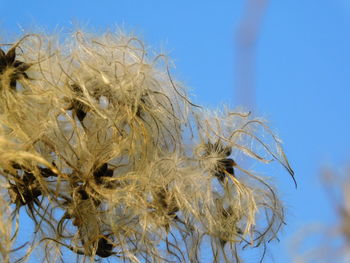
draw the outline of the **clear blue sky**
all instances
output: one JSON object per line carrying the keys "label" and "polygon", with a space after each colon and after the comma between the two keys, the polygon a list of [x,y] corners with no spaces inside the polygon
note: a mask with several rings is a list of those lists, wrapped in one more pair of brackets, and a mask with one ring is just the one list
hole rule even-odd
{"label": "clear blue sky", "polygon": [[[269,120],[272,127],[284,141],[285,149],[296,174],[299,188],[295,191],[292,181],[283,169],[277,169],[275,180],[287,208],[287,225],[284,232],[280,236],[281,242],[273,245],[270,251],[276,262],[287,263],[287,247],[289,238],[305,224],[317,221],[331,224],[335,219],[334,213],[320,183],[319,176],[320,171],[326,164],[338,169],[349,161],[350,141],[348,137],[350,133],[349,117],[350,79],[350,0],[270,0],[263,18],[255,53],[255,70],[256,106],[259,114]],[[142,0],[56,1],[14,1],[1,1],[0,18],[0,36],[8,36],[19,35],[21,26],[27,30],[39,26],[51,31],[79,26],[102,31],[108,28],[112,29],[117,25],[134,32],[143,38],[152,49],[165,51],[176,63],[175,76],[193,91],[195,102],[215,109],[223,103],[236,107],[239,103],[235,97],[235,90],[240,77],[237,73],[237,51],[234,47],[235,41],[234,34],[244,11],[244,0],[221,1],[189,0],[168,1]],[[265,262],[273,262],[271,256]]]}

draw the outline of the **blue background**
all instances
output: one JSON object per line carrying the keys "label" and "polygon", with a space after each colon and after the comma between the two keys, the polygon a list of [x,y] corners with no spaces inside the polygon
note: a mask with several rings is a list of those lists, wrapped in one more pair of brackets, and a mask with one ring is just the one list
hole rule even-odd
{"label": "blue background", "polygon": [[[115,0],[83,1],[32,1],[0,1],[0,43],[21,34],[21,27],[27,32],[40,27],[49,32],[56,32],[63,28],[82,28],[102,32],[119,26],[141,37],[151,49],[164,52],[170,56],[176,65],[175,77],[191,89],[192,101],[211,108],[219,108],[223,103],[235,107],[241,104],[255,107],[257,114],[269,120],[270,125],[284,141],[284,147],[295,172],[299,186],[296,191],[288,174],[282,169],[277,169],[274,179],[280,194],[287,208],[287,226],[280,236],[281,242],[272,244],[265,262],[292,262],[288,257],[288,246],[291,237],[306,224],[317,222],[334,225],[337,221],[336,214],[320,180],[321,171],[326,167],[330,167],[339,173],[349,160],[350,133],[349,116],[350,112],[348,104],[350,92],[350,0],[306,0],[302,1],[288,0],[254,1],[267,4],[261,19],[258,23],[257,41],[246,50],[237,44],[237,29],[246,16],[247,8],[246,1],[198,1]],[[246,98],[240,97],[238,91],[247,86],[254,87],[254,92]],[[246,67],[244,77],[240,72]]]}

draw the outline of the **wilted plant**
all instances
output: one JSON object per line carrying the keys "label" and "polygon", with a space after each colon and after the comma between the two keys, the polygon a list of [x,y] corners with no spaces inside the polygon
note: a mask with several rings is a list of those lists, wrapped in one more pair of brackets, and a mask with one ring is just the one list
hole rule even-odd
{"label": "wilted plant", "polygon": [[[252,118],[249,113],[207,111],[191,102],[180,84],[172,79],[165,56],[159,55],[152,59],[147,53],[143,43],[134,37],[110,33],[98,37],[78,32],[63,43],[52,37],[40,35],[27,35],[4,51],[0,51],[0,113],[1,131],[0,164],[2,177],[6,182],[5,211],[12,204],[13,220],[23,208],[35,224],[31,244],[22,260],[26,259],[36,246],[44,250],[46,262],[64,261],[62,253],[66,247],[78,255],[78,259],[114,258],[121,261],[140,262],[199,262],[203,256],[211,257],[213,261],[240,262],[240,251],[247,246],[264,248],[270,240],[277,239],[277,234],[284,222],[283,208],[273,188],[263,179],[243,167],[244,156],[266,164],[274,160],[278,161],[294,176],[279,141],[262,120]],[[9,238],[7,233],[1,253],[7,260],[14,237]]]}

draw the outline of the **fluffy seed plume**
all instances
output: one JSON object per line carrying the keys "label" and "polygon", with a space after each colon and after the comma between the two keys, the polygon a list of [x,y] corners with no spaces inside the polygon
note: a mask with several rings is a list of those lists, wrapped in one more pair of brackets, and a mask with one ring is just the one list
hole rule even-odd
{"label": "fluffy seed plume", "polygon": [[267,180],[248,170],[244,164],[254,162],[266,164],[276,160],[294,176],[278,139],[263,121],[244,113],[227,110],[212,112],[192,103],[183,87],[172,78],[165,55],[150,57],[142,42],[134,37],[119,33],[109,33],[99,36],[77,32],[63,42],[53,37],[41,35],[26,35],[7,49],[3,47],[0,53],[0,164],[2,185],[0,198],[6,200],[0,214],[8,219],[6,211],[12,211],[11,223],[15,222],[22,208],[34,222],[32,240],[15,250],[11,245],[17,233],[3,233],[0,252],[4,258],[15,257],[25,261],[34,250],[42,249],[43,260],[49,262],[66,261],[64,254],[69,250],[77,254],[78,261],[106,258],[129,262],[197,262],[208,257],[215,262],[241,262],[241,251],[247,247],[261,248],[262,257],[269,241],[274,240],[284,222],[283,208],[274,189]]}

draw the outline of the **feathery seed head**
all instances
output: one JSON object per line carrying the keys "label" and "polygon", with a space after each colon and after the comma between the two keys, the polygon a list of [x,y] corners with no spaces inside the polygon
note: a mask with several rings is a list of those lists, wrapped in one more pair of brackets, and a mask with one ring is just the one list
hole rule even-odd
{"label": "feathery seed head", "polygon": [[[263,121],[253,118],[248,114],[225,111],[221,113],[205,111],[190,101],[184,88],[172,78],[168,66],[159,67],[157,61],[165,57],[160,55],[153,59],[149,57],[141,41],[128,35],[108,33],[100,37],[78,32],[62,44],[48,36],[30,35],[23,38],[6,53],[0,50],[0,124],[0,165],[2,178],[8,182],[8,200],[16,205],[15,215],[24,206],[36,227],[33,242],[44,244],[46,257],[59,259],[62,249],[68,248],[83,258],[112,257],[132,262],[198,261],[203,252],[201,248],[209,241],[214,261],[240,262],[240,251],[247,246],[265,246],[270,240],[275,239],[284,221],[283,208],[273,188],[263,179],[244,168],[244,158],[267,164],[273,160],[280,162],[287,170],[292,171],[277,139]],[[21,61],[16,60],[16,46],[21,48]],[[6,73],[12,67],[12,74]]]}

